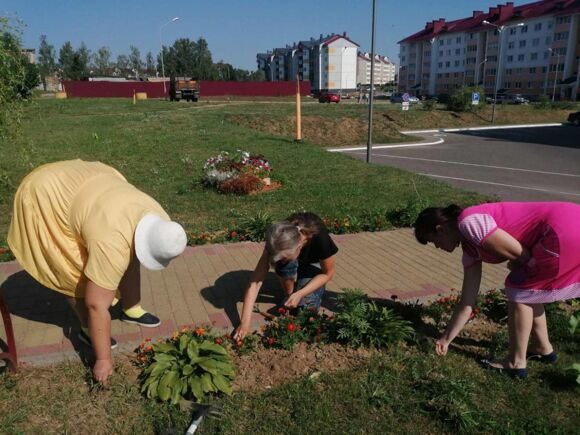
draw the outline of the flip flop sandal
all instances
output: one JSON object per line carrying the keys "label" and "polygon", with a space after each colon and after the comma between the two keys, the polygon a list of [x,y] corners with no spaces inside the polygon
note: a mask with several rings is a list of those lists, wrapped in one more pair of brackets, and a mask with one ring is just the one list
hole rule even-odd
{"label": "flip flop sandal", "polygon": [[500,373],[505,374],[513,378],[524,379],[528,377],[528,373],[527,368],[513,368],[495,367],[492,362],[486,359],[483,359],[479,361],[483,368]]}
{"label": "flip flop sandal", "polygon": [[557,362],[557,355],[554,351],[548,354],[542,354],[530,352],[526,354],[526,356],[527,360],[536,361],[537,361],[548,364]]}

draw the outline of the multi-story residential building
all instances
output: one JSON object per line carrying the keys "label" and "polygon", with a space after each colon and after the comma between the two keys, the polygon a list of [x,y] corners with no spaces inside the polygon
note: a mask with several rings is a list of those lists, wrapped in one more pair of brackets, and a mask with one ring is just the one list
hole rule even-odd
{"label": "multi-story residential building", "polygon": [[[396,66],[387,56],[375,55],[374,70],[374,75],[373,80],[375,85],[382,85],[394,82],[396,73]],[[369,53],[358,52],[357,57],[357,84],[362,85],[370,85],[371,67],[371,54]]]}
{"label": "multi-story residential building", "polygon": [[335,91],[354,90],[357,84],[357,50],[359,45],[348,38],[346,32],[340,35],[334,34],[325,36],[321,35],[319,39],[312,38],[308,41],[301,41],[285,48],[277,48],[266,53],[257,54],[258,69],[263,70],[268,81],[293,80],[298,76],[300,80],[310,80],[311,88],[315,90]]}
{"label": "multi-story residential building", "polygon": [[515,7],[512,1],[489,8],[488,12],[474,11],[470,17],[452,21],[441,18],[427,23],[424,29],[400,41],[400,55],[399,86],[401,91],[422,95],[450,94],[455,88],[468,85],[481,85],[487,94],[493,94],[497,83],[500,92],[520,93],[532,97],[554,92],[557,98],[577,100],[580,96],[578,88],[580,80],[580,0],[544,0]]}
{"label": "multi-story residential building", "polygon": [[34,64],[36,63],[36,49],[32,48],[23,48],[22,47],[21,52],[25,57],[29,63]]}

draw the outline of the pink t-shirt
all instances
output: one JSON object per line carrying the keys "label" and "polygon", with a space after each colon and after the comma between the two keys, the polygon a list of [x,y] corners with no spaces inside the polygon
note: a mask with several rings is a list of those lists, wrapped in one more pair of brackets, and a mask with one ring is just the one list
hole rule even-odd
{"label": "pink t-shirt", "polygon": [[541,236],[548,222],[554,222],[551,218],[558,208],[556,202],[532,203],[500,202],[484,204],[467,208],[461,213],[458,219],[458,227],[462,237],[463,256],[462,261],[465,269],[481,261],[489,263],[500,263],[506,260],[482,250],[482,243],[499,228],[505,231],[517,240],[525,247],[530,249]]}

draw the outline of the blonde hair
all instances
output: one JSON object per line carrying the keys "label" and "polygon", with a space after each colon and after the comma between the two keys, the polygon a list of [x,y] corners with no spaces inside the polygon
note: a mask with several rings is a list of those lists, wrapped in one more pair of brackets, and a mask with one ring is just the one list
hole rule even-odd
{"label": "blonde hair", "polygon": [[301,240],[301,233],[310,238],[314,235],[319,233],[324,225],[321,219],[316,214],[308,212],[302,212],[293,214],[286,219],[270,226],[266,234],[266,249],[269,254],[271,264],[280,260],[284,252],[295,251],[299,247]]}

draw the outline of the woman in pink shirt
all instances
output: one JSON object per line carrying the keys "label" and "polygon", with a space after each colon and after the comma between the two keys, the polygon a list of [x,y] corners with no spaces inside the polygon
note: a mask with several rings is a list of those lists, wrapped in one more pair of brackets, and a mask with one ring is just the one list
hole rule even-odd
{"label": "woman in pink shirt", "polygon": [[[545,362],[555,362],[556,355],[549,340],[545,313],[543,304],[580,297],[580,204],[557,202],[534,203],[498,202],[479,205],[463,209],[453,204],[445,208],[427,208],[421,212],[414,225],[416,238],[422,244],[433,243],[437,248],[451,252],[461,244],[463,252],[464,277],[461,298],[443,335],[436,343],[436,352],[440,355],[445,355],[452,340],[457,336],[468,320],[475,304],[481,280],[482,262],[493,263],[508,262],[507,266],[511,271],[504,282],[508,301],[509,353],[506,361],[481,361],[486,367],[505,371],[514,377],[527,377],[526,363],[528,358],[535,358]],[[530,332],[532,336],[531,349],[527,352]]]}

